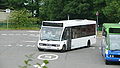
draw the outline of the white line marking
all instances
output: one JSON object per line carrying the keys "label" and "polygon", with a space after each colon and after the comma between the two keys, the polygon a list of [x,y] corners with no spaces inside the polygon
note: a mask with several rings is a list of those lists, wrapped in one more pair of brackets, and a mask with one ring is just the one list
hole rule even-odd
{"label": "white line marking", "polygon": [[54,54],[42,54],[37,57],[37,58],[41,60],[54,60],[58,59],[58,55]]}
{"label": "white line marking", "polygon": [[30,34],[30,36],[35,36],[35,34]]}
{"label": "white line marking", "polygon": [[35,35],[30,35],[33,37],[39,37],[39,34],[33,34]]}
{"label": "white line marking", "polygon": [[90,47],[91,49],[95,49],[95,47]]}
{"label": "white line marking", "polygon": [[8,35],[6,34],[0,34],[3,35]]}
{"label": "white line marking", "polygon": [[26,45],[26,47],[31,47],[33,45]]}
{"label": "white line marking", "polygon": [[13,45],[8,45],[10,47]]}
{"label": "white line marking", "polygon": [[22,47],[24,45],[18,45]]}
{"label": "white line marking", "polygon": [[24,41],[30,43],[35,43],[37,41]]}
{"label": "white line marking", "polygon": [[35,47],[35,45],[26,45],[26,47]]}

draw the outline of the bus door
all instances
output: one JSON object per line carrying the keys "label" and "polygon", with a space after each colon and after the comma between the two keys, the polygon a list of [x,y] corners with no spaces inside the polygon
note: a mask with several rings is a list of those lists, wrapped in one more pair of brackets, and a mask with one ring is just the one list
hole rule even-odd
{"label": "bus door", "polygon": [[105,56],[105,51],[107,44],[106,44],[107,32],[106,33],[105,28],[103,28],[102,33],[102,41],[101,45],[102,43],[101,47],[103,56]]}
{"label": "bus door", "polygon": [[71,48],[71,36],[72,32],[71,34],[71,28],[67,28],[67,50],[70,50]]}

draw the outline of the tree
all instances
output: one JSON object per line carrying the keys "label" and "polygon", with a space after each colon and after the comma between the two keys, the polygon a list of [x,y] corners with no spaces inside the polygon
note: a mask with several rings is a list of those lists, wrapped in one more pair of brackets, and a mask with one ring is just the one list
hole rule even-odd
{"label": "tree", "polygon": [[8,0],[6,1],[8,8],[13,9],[20,9],[24,8],[24,6],[25,0]]}
{"label": "tree", "polygon": [[92,16],[92,9],[93,11],[92,6],[93,6],[91,0],[87,1],[88,0],[75,0],[71,1],[68,1],[70,2],[66,5],[65,6],[64,10],[63,11],[67,14],[69,14],[71,19],[75,19],[73,18],[77,19],[76,18],[84,19],[88,19],[92,17],[93,16],[90,17],[91,14]]}
{"label": "tree", "polygon": [[111,2],[103,9],[104,16],[105,15],[106,16],[109,22],[119,22],[120,20],[120,1],[116,0],[115,0]]}
{"label": "tree", "polygon": [[[7,0],[3,1],[5,0],[0,0],[1,6],[3,2],[3,5],[11,6],[9,7],[16,10],[20,9],[18,10],[25,8],[28,10],[33,14],[32,17],[34,17],[34,16],[43,20],[60,20],[67,19],[67,15],[71,16],[70,17],[70,19],[89,19],[96,20],[96,15],[95,15],[98,10],[99,14],[99,22],[114,22],[118,22],[120,17],[119,18],[120,12],[120,0],[113,0],[115,1],[111,0]],[[36,10],[36,13],[33,12]],[[24,4],[27,3],[26,5]],[[103,23],[99,23],[101,24]]]}
{"label": "tree", "polygon": [[43,4],[44,3],[42,7],[41,6],[40,14],[41,12],[41,17],[45,17],[46,20],[58,20],[63,19],[62,16],[65,17],[63,15],[65,14],[62,13],[64,6],[64,0],[43,0]]}
{"label": "tree", "polygon": [[37,18],[31,17],[31,16],[30,12],[25,9],[21,9],[23,10],[16,10],[11,13],[10,20],[11,23],[14,23],[14,27],[18,28],[23,27],[27,27],[32,25],[36,23],[38,20]]}
{"label": "tree", "polygon": [[[106,22],[108,21],[104,19],[106,19],[105,15],[104,15],[102,10],[106,5],[106,1],[104,0],[94,0],[93,3],[93,9],[94,7],[92,14],[93,12],[94,18],[95,16],[96,17],[96,13],[98,10],[99,16],[98,24],[101,26],[104,22]],[[96,18],[95,18],[95,19],[96,19]]]}
{"label": "tree", "polygon": [[7,8],[7,4],[6,0],[0,0],[0,9],[2,9]]}

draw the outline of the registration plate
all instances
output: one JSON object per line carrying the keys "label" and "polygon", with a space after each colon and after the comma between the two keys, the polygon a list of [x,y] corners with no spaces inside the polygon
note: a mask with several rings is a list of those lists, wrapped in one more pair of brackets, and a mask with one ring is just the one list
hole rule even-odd
{"label": "registration plate", "polygon": [[51,47],[47,47],[47,49],[51,49]]}

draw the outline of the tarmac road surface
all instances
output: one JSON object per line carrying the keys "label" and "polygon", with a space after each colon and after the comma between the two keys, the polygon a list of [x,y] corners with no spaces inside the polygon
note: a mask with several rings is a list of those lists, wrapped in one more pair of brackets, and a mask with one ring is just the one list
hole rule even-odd
{"label": "tarmac road surface", "polygon": [[[20,64],[22,67],[24,64],[24,60],[28,59],[24,56],[27,55],[33,54],[34,58],[32,62],[31,63],[33,66],[37,62],[41,64],[43,63],[42,61],[45,57],[47,60],[48,58],[49,62],[49,64],[45,65],[49,68],[120,68],[120,65],[118,64],[106,65],[104,64],[104,60],[102,56],[101,57],[100,46],[100,38],[97,38],[97,43],[91,47],[87,48],[86,47],[77,49],[76,50],[72,50],[64,53],[61,53],[57,51],[38,51],[37,47],[37,43],[39,35],[39,31],[23,30],[13,30],[7,31],[9,30],[3,30],[5,31],[0,31],[0,68],[19,68]],[[36,68],[32,66],[31,66],[30,68]],[[49,59],[53,59],[51,60],[49,60]]]}

